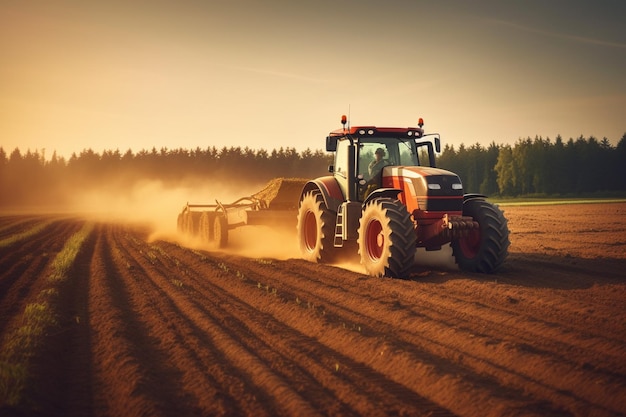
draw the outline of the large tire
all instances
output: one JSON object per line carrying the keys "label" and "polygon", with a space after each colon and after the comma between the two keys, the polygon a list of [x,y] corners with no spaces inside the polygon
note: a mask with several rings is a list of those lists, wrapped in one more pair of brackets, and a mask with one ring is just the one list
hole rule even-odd
{"label": "large tire", "polygon": [[452,241],[453,256],[461,270],[471,272],[494,273],[502,266],[508,254],[508,248],[510,244],[507,222],[502,211],[495,205],[490,203],[483,199],[478,198],[465,201],[463,205],[463,216],[471,216],[479,225],[479,229],[471,231],[468,236]]}
{"label": "large tire", "polygon": [[337,250],[333,245],[336,218],[335,214],[327,208],[320,191],[316,190],[305,193],[300,202],[297,219],[297,234],[299,242],[299,247],[303,258],[311,262],[330,263],[336,259]]}
{"label": "large tire", "polygon": [[402,277],[413,264],[416,251],[416,236],[413,222],[404,205],[396,199],[386,198],[379,198],[368,203],[364,209],[360,221],[358,242],[360,259],[368,274],[376,276]]}

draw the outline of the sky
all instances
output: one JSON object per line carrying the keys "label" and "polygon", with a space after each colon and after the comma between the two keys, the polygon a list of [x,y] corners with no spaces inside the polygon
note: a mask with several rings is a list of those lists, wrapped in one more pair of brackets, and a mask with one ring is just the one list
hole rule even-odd
{"label": "sky", "polygon": [[615,146],[626,132],[626,2],[621,0],[475,0],[384,0],[327,0],[305,1],[279,0],[80,1],[62,0],[0,0],[0,146],[8,153],[17,148],[66,157],[84,150],[139,150],[237,146],[270,150],[282,147],[323,149],[327,133],[340,127],[341,114],[349,115],[350,125],[415,126],[422,116],[426,131],[440,133],[444,145],[513,144],[522,137],[607,138]]}

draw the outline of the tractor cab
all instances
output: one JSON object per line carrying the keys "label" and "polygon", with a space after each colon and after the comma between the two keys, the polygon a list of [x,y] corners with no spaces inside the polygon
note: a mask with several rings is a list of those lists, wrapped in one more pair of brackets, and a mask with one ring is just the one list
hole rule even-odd
{"label": "tractor cab", "polygon": [[331,132],[326,141],[328,151],[335,152],[335,162],[330,169],[338,184],[347,200],[363,202],[374,190],[384,186],[383,177],[391,177],[392,173],[391,167],[435,167],[435,151],[440,152],[440,137],[435,133],[434,146],[432,141],[424,139],[423,120],[420,119],[418,128],[381,128],[373,126],[361,126],[345,128],[345,118],[341,120],[344,128]]}

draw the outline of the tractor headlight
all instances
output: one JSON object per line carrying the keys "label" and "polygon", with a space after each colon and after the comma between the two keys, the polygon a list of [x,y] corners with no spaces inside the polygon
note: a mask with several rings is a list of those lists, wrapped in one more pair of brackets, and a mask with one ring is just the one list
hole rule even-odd
{"label": "tractor headlight", "polygon": [[462,188],[463,188],[461,183],[453,183],[452,185],[452,189],[455,190],[462,190]]}
{"label": "tractor headlight", "polygon": [[440,184],[436,183],[429,183],[428,185],[428,189],[431,190],[440,190],[442,188]]}

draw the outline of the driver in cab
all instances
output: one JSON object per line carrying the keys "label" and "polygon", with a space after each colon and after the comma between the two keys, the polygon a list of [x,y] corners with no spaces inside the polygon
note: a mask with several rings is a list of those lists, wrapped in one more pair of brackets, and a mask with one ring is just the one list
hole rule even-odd
{"label": "driver in cab", "polygon": [[371,161],[368,167],[369,179],[366,184],[363,190],[363,198],[367,197],[370,193],[381,186],[382,176],[382,170],[384,166],[390,165],[390,161],[384,158],[386,154],[384,148],[377,148],[375,152],[375,159]]}
{"label": "driver in cab", "polygon": [[368,172],[371,179],[375,181],[379,181],[378,176],[381,172],[383,167],[391,163],[386,159],[384,159],[385,155],[385,151],[381,148],[377,148],[375,152],[375,159],[371,161],[368,167]]}

